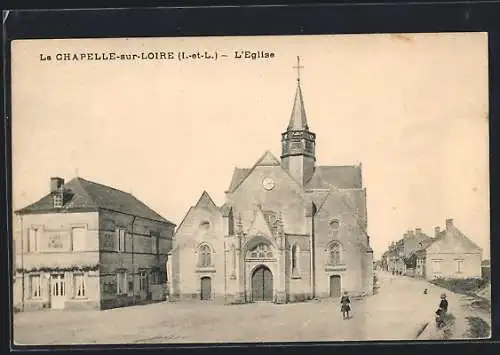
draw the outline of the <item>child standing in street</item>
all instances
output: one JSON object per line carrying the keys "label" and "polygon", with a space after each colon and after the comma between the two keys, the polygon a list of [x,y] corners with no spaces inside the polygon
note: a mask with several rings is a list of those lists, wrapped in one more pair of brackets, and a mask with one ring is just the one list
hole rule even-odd
{"label": "child standing in street", "polygon": [[441,297],[441,302],[440,302],[438,310],[436,312],[436,324],[437,328],[442,328],[445,324],[445,318],[448,308],[448,302],[446,298],[446,294],[442,292]]}
{"label": "child standing in street", "polygon": [[350,300],[347,292],[344,292],[344,296],[341,297],[341,302],[340,300],[341,306],[341,311],[343,315],[343,319],[349,319],[349,311],[351,310],[350,305]]}

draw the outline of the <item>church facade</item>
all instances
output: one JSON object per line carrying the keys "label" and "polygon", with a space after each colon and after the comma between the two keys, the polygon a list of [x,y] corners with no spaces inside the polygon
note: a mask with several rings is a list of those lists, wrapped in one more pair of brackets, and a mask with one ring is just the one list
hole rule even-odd
{"label": "church facade", "polygon": [[235,168],[222,206],[217,206],[206,191],[190,209],[176,231],[167,266],[170,300],[198,299],[235,303],[265,301],[279,303],[296,302],[314,298],[339,297],[344,290],[353,296],[365,296],[373,293],[373,253],[367,231],[366,189],[362,186],[362,166],[317,166],[315,155],[316,135],[309,130],[299,78],[288,128],[281,135],[282,153],[279,159],[267,150],[251,168]]}

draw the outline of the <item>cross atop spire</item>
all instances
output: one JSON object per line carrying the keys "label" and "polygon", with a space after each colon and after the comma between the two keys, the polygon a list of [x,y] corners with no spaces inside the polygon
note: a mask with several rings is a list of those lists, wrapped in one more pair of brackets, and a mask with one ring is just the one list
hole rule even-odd
{"label": "cross atop spire", "polygon": [[292,68],[297,69],[297,81],[300,81],[300,69],[303,69],[304,67],[300,65],[300,58],[301,57],[297,56],[297,65]]}
{"label": "cross atop spire", "polygon": [[297,70],[297,78],[296,91],[292,111],[286,132],[282,133],[282,148],[281,163],[284,168],[289,171],[292,177],[301,184],[304,184],[311,179],[314,172],[315,160],[315,134],[309,131],[301,88],[300,77],[302,67],[300,61],[300,57],[297,55],[297,64],[293,68]]}

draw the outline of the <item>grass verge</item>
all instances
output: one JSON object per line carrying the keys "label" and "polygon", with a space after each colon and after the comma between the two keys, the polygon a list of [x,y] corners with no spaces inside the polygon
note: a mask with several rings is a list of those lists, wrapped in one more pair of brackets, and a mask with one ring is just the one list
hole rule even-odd
{"label": "grass verge", "polygon": [[491,329],[489,324],[482,319],[478,317],[473,317],[469,316],[471,317],[466,317],[467,320],[469,325],[468,336],[471,338],[488,338],[490,337]]}
{"label": "grass verge", "polygon": [[430,281],[434,285],[447,289],[452,292],[461,294],[470,295],[474,295],[478,291],[489,283],[489,281],[485,279],[474,278],[460,279],[450,279],[441,278]]}

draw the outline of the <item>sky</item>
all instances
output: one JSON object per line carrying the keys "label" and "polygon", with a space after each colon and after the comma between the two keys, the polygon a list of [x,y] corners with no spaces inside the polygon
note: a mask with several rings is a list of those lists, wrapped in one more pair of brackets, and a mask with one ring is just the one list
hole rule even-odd
{"label": "sky", "polygon": [[[286,129],[292,108],[296,85],[296,57],[301,56],[301,85],[310,129],[317,134],[317,165],[348,165],[362,163],[364,184],[367,190],[368,230],[376,258],[380,257],[391,241],[399,239],[406,230],[417,228],[432,236],[434,226],[444,227],[445,218],[453,218],[456,225],[483,249],[483,258],[489,258],[488,76],[487,33],[447,33],[435,34],[233,37],[54,40],[15,41],[12,46],[12,95],[13,209],[19,209],[49,193],[49,177],[59,176],[69,180],[76,175],[132,193],[166,218],[178,224],[205,189],[219,206],[224,203],[224,191],[228,188],[234,167],[252,167],[267,149],[279,158],[281,133]],[[178,53],[217,52],[218,60],[57,61],[57,53],[146,53],[160,51]],[[234,53],[243,50],[273,52],[274,58],[236,59]]]}

